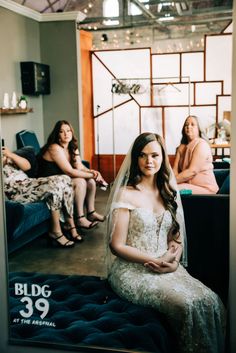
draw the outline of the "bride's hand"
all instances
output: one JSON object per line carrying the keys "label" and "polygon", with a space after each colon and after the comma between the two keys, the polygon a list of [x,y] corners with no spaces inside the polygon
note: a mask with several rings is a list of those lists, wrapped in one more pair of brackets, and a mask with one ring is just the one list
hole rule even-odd
{"label": "bride's hand", "polygon": [[159,259],[163,261],[172,263],[175,259],[177,255],[178,251],[178,249],[177,249],[173,246],[171,246],[166,252],[164,255],[159,258]]}
{"label": "bride's hand", "polygon": [[172,262],[168,262],[164,261],[160,262],[160,264],[156,263],[157,262],[150,261],[144,264],[144,266],[153,272],[160,273],[168,273],[176,271],[176,270],[178,267],[179,263],[178,261],[174,259]]}

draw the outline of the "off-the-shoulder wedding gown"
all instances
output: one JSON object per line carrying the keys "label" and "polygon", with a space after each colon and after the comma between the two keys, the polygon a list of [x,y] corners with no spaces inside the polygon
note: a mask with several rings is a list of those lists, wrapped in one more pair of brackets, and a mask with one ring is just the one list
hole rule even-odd
{"label": "off-the-shoulder wedding gown", "polygon": [[[218,295],[189,274],[181,264],[174,273],[158,274],[150,271],[141,264],[129,262],[117,257],[113,263],[109,275],[109,282],[116,293],[122,297],[134,303],[155,308],[160,312],[165,314],[172,330],[176,337],[178,344],[178,351],[182,353],[224,353],[224,345],[225,309]],[[115,208],[128,208],[130,212],[130,220],[127,240],[127,244],[149,254],[154,257],[161,256],[167,249],[167,235],[171,225],[172,221],[170,212],[166,210],[162,215],[156,215],[150,210],[142,208],[135,208],[130,205],[121,203],[117,203]],[[201,261],[201,254],[199,254],[199,261]]]}

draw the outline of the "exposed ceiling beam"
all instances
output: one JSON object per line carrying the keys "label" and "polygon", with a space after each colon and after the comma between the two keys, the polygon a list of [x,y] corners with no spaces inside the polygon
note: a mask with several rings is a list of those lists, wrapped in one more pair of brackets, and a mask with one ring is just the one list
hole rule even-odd
{"label": "exposed ceiling beam", "polygon": [[[50,0],[47,0],[48,3],[50,8],[51,8],[52,12],[55,12],[53,6],[53,4],[51,4]],[[57,0],[56,4],[58,2]]]}
{"label": "exposed ceiling beam", "polygon": [[52,10],[52,12],[54,12],[53,5],[54,5],[61,0],[54,0],[52,3],[48,0],[47,1],[49,5],[45,7],[45,8],[40,11],[42,13],[46,12],[50,7]]}
{"label": "exposed ceiling beam", "polygon": [[[173,20],[165,23],[166,26],[175,25],[182,23],[182,25],[191,23],[194,24],[199,23],[221,21],[232,20],[232,11],[223,12],[219,12],[215,13],[210,12],[204,15],[204,14],[195,13],[190,16],[186,15],[186,16],[177,17]],[[157,24],[157,18],[153,19],[153,18],[145,19],[141,16],[138,16],[134,22],[133,16],[126,16],[125,21],[122,22],[124,26],[130,25],[131,26],[138,25],[142,25],[143,22],[147,25]],[[80,27],[81,26],[89,24],[98,24],[102,23],[104,17],[91,17],[86,19],[80,23]],[[108,26],[104,27],[108,30],[112,27],[112,29],[121,28],[121,26]],[[121,21],[125,18],[117,17],[115,18]]]}
{"label": "exposed ceiling beam", "polygon": [[145,16],[150,17],[148,18],[156,19],[156,17],[150,10],[145,7],[145,5],[138,0],[131,0],[131,2],[137,6],[142,12]]}
{"label": "exposed ceiling beam", "polygon": [[[150,10],[145,7],[143,3],[142,3],[138,0],[129,0],[134,4],[142,11],[143,15],[152,20],[157,21],[157,18]],[[163,23],[159,23],[157,22],[157,26],[159,27],[160,31],[162,31],[169,32],[169,30]],[[133,21],[134,17],[134,16],[131,16]]]}
{"label": "exposed ceiling beam", "polygon": [[68,7],[70,4],[71,0],[67,0],[64,6],[63,11],[66,11]]}

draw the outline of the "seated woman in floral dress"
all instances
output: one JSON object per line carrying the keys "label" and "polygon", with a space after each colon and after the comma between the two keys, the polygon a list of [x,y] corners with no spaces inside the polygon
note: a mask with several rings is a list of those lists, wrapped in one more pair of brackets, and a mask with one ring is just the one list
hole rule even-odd
{"label": "seated woman in floral dress", "polygon": [[[45,178],[30,178],[27,174],[32,169],[29,160],[11,151],[6,147],[2,147],[3,159],[4,190],[7,197],[12,200],[23,203],[34,202],[44,200],[51,212],[51,230],[48,234],[52,242],[64,248],[70,248],[77,242],[82,241],[82,238],[78,233],[75,226],[73,218],[73,190],[71,180],[68,176],[58,175]],[[60,218],[63,214],[65,220],[69,231],[69,236],[67,237],[63,234],[60,223]]]}

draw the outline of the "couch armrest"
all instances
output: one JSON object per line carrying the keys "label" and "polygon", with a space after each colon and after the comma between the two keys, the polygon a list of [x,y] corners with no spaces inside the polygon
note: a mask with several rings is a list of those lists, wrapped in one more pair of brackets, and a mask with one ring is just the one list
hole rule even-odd
{"label": "couch armrest", "polygon": [[218,185],[220,189],[223,184],[228,175],[229,175],[230,169],[213,169],[216,180],[216,181]]}

